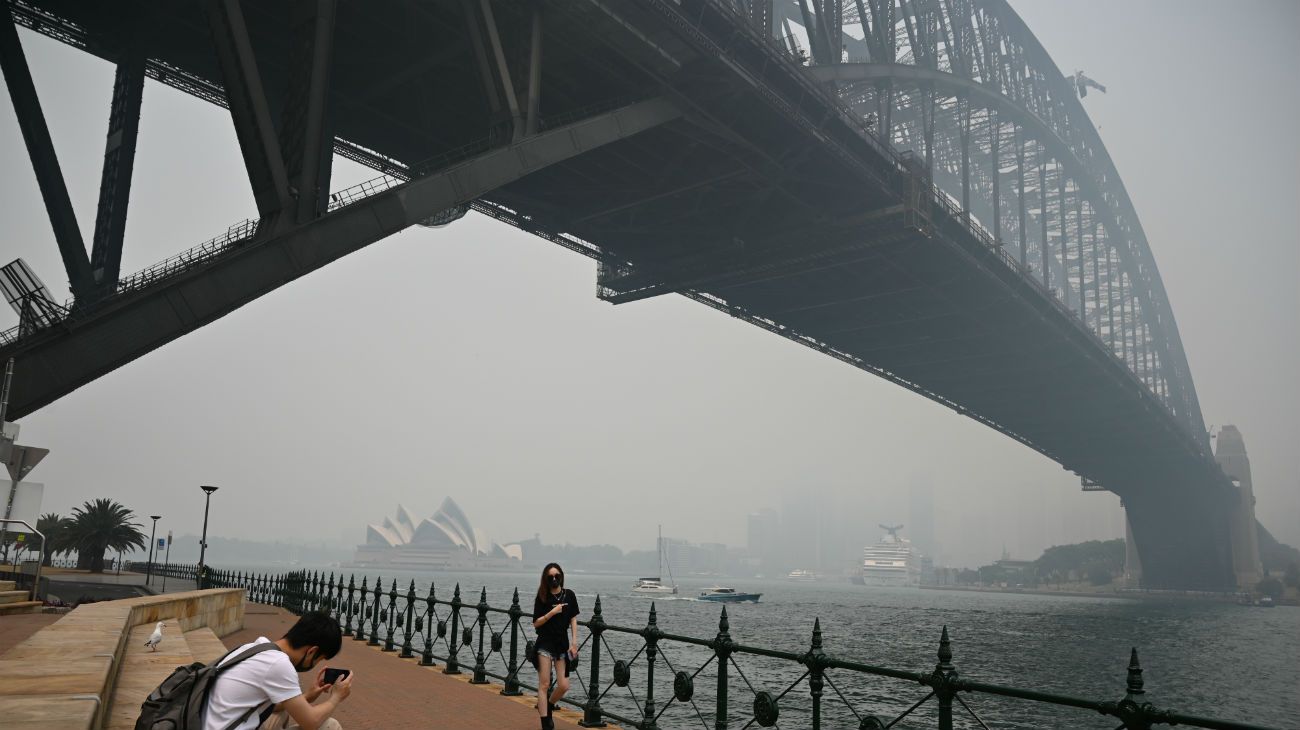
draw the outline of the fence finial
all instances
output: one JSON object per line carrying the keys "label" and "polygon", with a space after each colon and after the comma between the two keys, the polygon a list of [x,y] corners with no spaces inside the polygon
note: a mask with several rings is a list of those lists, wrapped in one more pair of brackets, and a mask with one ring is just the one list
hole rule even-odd
{"label": "fence finial", "polygon": [[1136,647],[1132,647],[1130,658],[1127,670],[1127,690],[1126,699],[1133,699],[1144,694],[1144,681]]}

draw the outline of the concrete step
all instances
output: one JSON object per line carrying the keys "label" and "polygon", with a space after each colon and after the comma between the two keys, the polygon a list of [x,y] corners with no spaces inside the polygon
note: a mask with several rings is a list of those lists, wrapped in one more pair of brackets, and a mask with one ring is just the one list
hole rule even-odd
{"label": "concrete step", "polygon": [[164,620],[163,639],[155,652],[144,645],[154,629],[153,623],[134,627],[129,633],[127,644],[104,724],[105,730],[133,730],[143,702],[150,693],[179,666],[186,666],[196,660],[176,619]]}
{"label": "concrete step", "polygon": [[16,582],[11,580],[0,580],[0,592],[7,591],[11,591],[16,589]]}
{"label": "concrete step", "polygon": [[7,589],[9,590],[0,590],[0,605],[11,603],[27,601],[30,599],[29,591],[21,590]]}
{"label": "concrete step", "polygon": [[25,614],[40,613],[43,608],[43,603],[39,601],[24,601],[26,600],[0,604],[0,616],[20,614]]}
{"label": "concrete step", "polygon": [[185,632],[184,637],[196,661],[210,664],[225,655],[228,651],[224,644],[210,628],[204,627],[193,631]]}

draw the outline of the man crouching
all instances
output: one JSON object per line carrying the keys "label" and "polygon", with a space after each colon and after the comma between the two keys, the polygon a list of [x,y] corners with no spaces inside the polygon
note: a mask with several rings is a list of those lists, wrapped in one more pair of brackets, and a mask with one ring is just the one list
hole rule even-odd
{"label": "man crouching", "polygon": [[331,684],[324,682],[327,667],[321,665],[312,689],[302,692],[297,674],[313,670],[325,660],[333,658],[341,649],[342,633],[337,620],[324,613],[312,612],[302,616],[281,639],[271,642],[265,636],[232,651],[227,658],[238,655],[247,648],[273,642],[277,650],[266,650],[251,656],[221,673],[212,686],[205,711],[203,730],[341,730],[340,723],[329,716],[350,694],[353,676],[349,674]]}

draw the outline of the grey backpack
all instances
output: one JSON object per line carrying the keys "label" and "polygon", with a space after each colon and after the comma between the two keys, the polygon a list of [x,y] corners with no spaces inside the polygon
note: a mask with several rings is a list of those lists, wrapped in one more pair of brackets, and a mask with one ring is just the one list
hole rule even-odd
{"label": "grey backpack", "polygon": [[[203,713],[211,688],[221,673],[248,658],[264,651],[280,649],[274,642],[266,642],[251,647],[222,664],[233,652],[229,652],[219,660],[207,665],[198,662],[176,668],[173,673],[151,692],[141,706],[141,713],[135,724],[135,730],[203,730]],[[252,707],[230,727],[239,727],[258,707]]]}

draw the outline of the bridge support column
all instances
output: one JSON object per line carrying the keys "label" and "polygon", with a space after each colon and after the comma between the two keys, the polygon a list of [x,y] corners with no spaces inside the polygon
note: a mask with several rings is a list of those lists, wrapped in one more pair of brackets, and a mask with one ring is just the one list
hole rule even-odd
{"label": "bridge support column", "polygon": [[1226,425],[1218,433],[1215,453],[1216,459],[1226,475],[1236,483],[1237,492],[1235,501],[1230,510],[1229,524],[1234,569],[1237,587],[1242,590],[1252,590],[1261,579],[1263,574],[1255,512],[1255,502],[1249,462],[1243,437],[1235,426]]}
{"label": "bridge support column", "polygon": [[1136,548],[1142,588],[1213,591],[1232,591],[1235,586],[1228,517],[1230,496],[1209,485],[1179,484],[1167,488],[1151,487],[1123,494],[1131,542]]}

